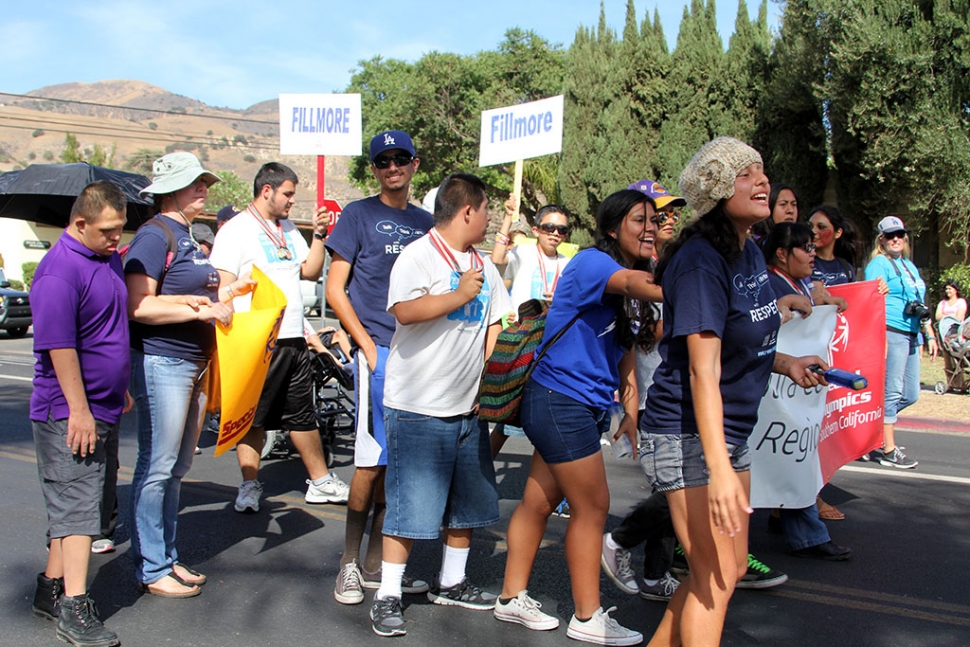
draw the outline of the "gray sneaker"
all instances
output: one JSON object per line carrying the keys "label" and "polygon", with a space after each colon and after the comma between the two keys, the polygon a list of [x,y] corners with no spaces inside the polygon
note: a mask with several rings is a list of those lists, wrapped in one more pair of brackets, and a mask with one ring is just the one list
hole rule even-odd
{"label": "gray sneaker", "polygon": [[[426,581],[415,578],[405,573],[402,577],[401,587],[404,594],[418,594],[427,592],[429,589],[429,585]],[[380,588],[382,576],[382,569],[378,569],[377,573],[370,573],[361,568],[361,581],[363,589],[376,590]]]}
{"label": "gray sneaker", "polygon": [[634,595],[640,592],[635,575],[630,565],[631,555],[629,550],[621,548],[614,550],[608,547],[608,540],[610,533],[603,534],[601,557],[601,564],[605,573],[613,583],[625,593],[629,595]]}
{"label": "gray sneaker", "polygon": [[639,594],[641,598],[650,600],[669,601],[673,594],[676,590],[680,583],[668,570],[661,579],[655,584],[651,585],[641,580],[639,584]]}
{"label": "gray sneaker", "polygon": [[573,615],[567,628],[567,637],[579,641],[602,645],[621,646],[630,646],[640,644],[643,640],[643,636],[639,632],[625,628],[608,615],[616,610],[615,606],[605,611],[601,608],[597,609],[591,618],[585,622],[580,622],[577,617]]}
{"label": "gray sneaker", "polygon": [[888,452],[884,452],[878,460],[879,463],[884,466],[890,466],[902,469],[911,469],[917,466],[918,462],[908,457],[902,452],[899,446]]}
{"label": "gray sneaker", "polygon": [[383,599],[375,599],[370,612],[370,616],[373,631],[378,635],[388,637],[406,634],[406,622],[403,617],[401,599],[396,597],[390,597]]}
{"label": "gray sneaker", "polygon": [[334,592],[334,596],[337,601],[343,604],[351,605],[363,602],[364,596],[361,581],[361,574],[356,560],[349,563],[341,569],[337,576]]}
{"label": "gray sneaker", "polygon": [[440,586],[438,576],[436,576],[427,596],[432,603],[449,606],[458,606],[470,609],[481,610],[494,609],[497,596],[483,591],[478,587],[471,584],[466,577],[459,583],[453,586],[445,588]]}
{"label": "gray sneaker", "polygon": [[243,482],[239,487],[237,496],[234,506],[235,511],[242,513],[249,512],[255,513],[260,511],[260,500],[263,490],[261,483],[255,480],[249,480]]}
{"label": "gray sneaker", "polygon": [[559,619],[540,611],[542,604],[528,596],[527,591],[523,590],[516,597],[512,598],[506,603],[502,603],[501,598],[495,602],[494,617],[500,621],[520,624],[530,629],[542,631],[558,629]]}

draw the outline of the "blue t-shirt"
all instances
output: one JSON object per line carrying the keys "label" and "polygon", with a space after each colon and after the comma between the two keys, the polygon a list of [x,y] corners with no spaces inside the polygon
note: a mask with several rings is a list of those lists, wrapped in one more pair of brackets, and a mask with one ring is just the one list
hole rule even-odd
{"label": "blue t-shirt", "polygon": [[698,433],[691,391],[687,335],[710,331],[721,339],[721,367],[720,388],[723,405],[724,431],[727,442],[738,444],[745,443],[756,422],[759,403],[766,387],[773,364],[780,320],[774,293],[770,285],[763,255],[755,243],[748,241],[740,257],[731,266],[704,237],[695,237],[683,246],[672,259],[662,279],[664,331],[659,347],[662,362],[655,373],[640,426],[644,431],[663,434]]}
{"label": "blue t-shirt", "polygon": [[810,280],[822,282],[827,287],[855,282],[856,278],[855,271],[851,264],[844,260],[837,257],[831,260],[827,260],[816,257],[812,274]]}
{"label": "blue t-shirt", "polygon": [[[219,275],[198,244],[193,241],[185,224],[167,217],[167,222],[175,238],[177,250],[167,273],[164,269],[167,252],[165,232],[158,226],[141,226],[134,236],[126,256],[125,273],[140,273],[161,282],[160,295],[189,295],[206,296],[213,302],[218,301]],[[210,322],[196,321],[158,325],[151,325],[130,321],[131,349],[147,354],[201,361],[210,358],[215,346],[214,326]]]}
{"label": "blue t-shirt", "polygon": [[403,210],[386,206],[377,195],[347,204],[325,245],[331,253],[337,253],[352,265],[348,286],[348,297],[362,325],[377,345],[389,347],[395,330],[396,320],[386,310],[390,272],[398,256],[405,246],[427,233],[433,225],[433,216],[422,209],[410,204]]}
{"label": "blue t-shirt", "polygon": [[[769,282],[776,298],[780,298],[784,296],[795,294],[802,296],[806,296],[811,300],[811,282],[814,278],[798,279],[792,279],[786,280],[786,277],[781,276],[769,269],[768,272]],[[814,299],[812,301],[814,306]]]}
{"label": "blue t-shirt", "polygon": [[116,424],[121,416],[130,374],[130,357],[127,318],[127,296],[120,257],[113,252],[109,257],[97,254],[65,232],[39,263],[34,276],[30,297],[33,317],[34,371],[34,387],[30,402],[30,419],[45,423],[51,413],[55,420],[67,418],[70,412],[51,360],[50,351],[57,349],[76,349],[87,402],[94,418],[109,424]]}
{"label": "blue t-shirt", "polygon": [[925,282],[921,279],[918,270],[910,260],[901,258],[893,260],[881,254],[870,261],[865,270],[866,280],[872,280],[882,277],[890,288],[886,296],[886,325],[897,330],[919,333],[919,320],[915,317],[908,317],[904,313],[906,303],[916,300],[923,301],[925,293]]}
{"label": "blue t-shirt", "polygon": [[613,393],[619,386],[618,364],[626,350],[615,342],[616,307],[623,297],[604,293],[610,276],[624,268],[604,252],[591,248],[580,252],[571,260],[562,273],[548,313],[542,344],[537,349],[537,353],[565,326],[581,311],[581,316],[545,354],[532,372],[532,379],[538,384],[566,395],[589,406],[606,410],[614,400]]}

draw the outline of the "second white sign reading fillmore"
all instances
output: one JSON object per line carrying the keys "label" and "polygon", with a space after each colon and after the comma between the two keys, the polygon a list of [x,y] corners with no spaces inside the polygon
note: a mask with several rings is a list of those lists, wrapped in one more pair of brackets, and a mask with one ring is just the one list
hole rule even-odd
{"label": "second white sign reading fillmore", "polygon": [[480,166],[487,166],[561,152],[563,127],[563,95],[547,99],[484,111],[482,115],[481,132]]}

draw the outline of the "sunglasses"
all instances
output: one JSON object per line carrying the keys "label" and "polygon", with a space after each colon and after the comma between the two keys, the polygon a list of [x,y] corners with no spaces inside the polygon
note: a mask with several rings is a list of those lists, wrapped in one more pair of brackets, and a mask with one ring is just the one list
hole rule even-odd
{"label": "sunglasses", "polygon": [[413,162],[414,158],[412,155],[405,153],[389,156],[379,156],[373,160],[373,165],[378,169],[385,169],[389,168],[392,162],[399,167],[403,167],[409,165]]}
{"label": "sunglasses", "polygon": [[554,233],[558,233],[561,237],[565,237],[568,233],[569,230],[567,226],[557,225],[549,223],[539,224],[538,229],[543,232],[550,235]]}
{"label": "sunglasses", "polygon": [[799,248],[803,249],[807,253],[811,254],[816,251],[817,247],[816,243],[807,243]]}
{"label": "sunglasses", "polygon": [[894,240],[900,238],[905,238],[907,234],[905,231],[894,231],[896,232],[887,233],[883,234],[883,235],[887,241]]}
{"label": "sunglasses", "polygon": [[651,220],[660,226],[664,226],[669,219],[675,224],[678,223],[681,217],[681,213],[678,209],[674,211],[669,211],[657,212],[655,216]]}

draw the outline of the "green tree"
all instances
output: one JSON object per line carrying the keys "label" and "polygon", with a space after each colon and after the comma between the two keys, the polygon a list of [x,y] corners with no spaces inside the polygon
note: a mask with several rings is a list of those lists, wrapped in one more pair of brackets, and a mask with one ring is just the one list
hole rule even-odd
{"label": "green tree", "polygon": [[224,206],[231,205],[241,210],[245,208],[253,199],[253,185],[244,181],[232,171],[216,171],[215,174],[222,180],[209,188],[205,207],[207,211],[216,212]]}
{"label": "green tree", "polygon": [[60,163],[75,163],[85,161],[78,140],[73,134],[68,132],[65,136],[64,147],[59,157]]}

